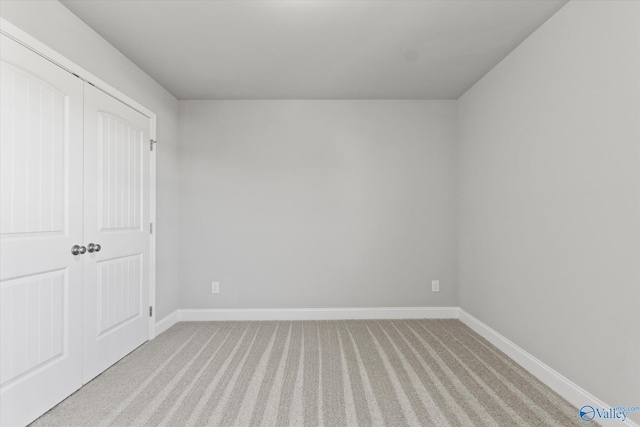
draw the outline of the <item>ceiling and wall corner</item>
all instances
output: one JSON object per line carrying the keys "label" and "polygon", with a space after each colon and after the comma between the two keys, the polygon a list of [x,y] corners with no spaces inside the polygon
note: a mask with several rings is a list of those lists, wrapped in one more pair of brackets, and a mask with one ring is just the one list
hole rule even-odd
{"label": "ceiling and wall corner", "polygon": [[157,1],[63,0],[62,3],[179,99],[456,99],[565,4],[565,0],[401,1],[303,1]]}
{"label": "ceiling and wall corner", "polygon": [[[0,15],[158,113],[158,206],[159,218],[158,261],[158,320],[181,306],[179,259],[181,200],[183,167],[207,158],[178,161],[184,141],[178,145],[178,110],[202,114],[202,121],[193,124],[225,136],[215,144],[232,143],[217,123],[207,123],[211,111],[219,111],[240,121],[252,115],[262,121],[257,101],[247,101],[250,109],[231,115],[238,101],[177,102],[176,98],[258,99],[263,98],[450,98],[459,108],[456,168],[459,181],[458,267],[453,269],[460,281],[458,302],[466,310],[612,405],[640,399],[640,384],[636,384],[639,354],[637,263],[640,250],[638,129],[628,128],[638,116],[638,25],[638,3],[616,1],[566,2],[454,2],[438,11],[445,2],[412,2],[416,8],[433,8],[419,13],[389,12],[387,2],[347,2],[348,17],[338,17],[329,2],[264,2],[248,13],[249,2],[64,2],[69,9],[54,1],[0,2]],[[456,9],[462,5],[486,5],[491,14],[475,13],[481,22],[465,31],[451,24],[453,18],[469,25],[471,17]],[[441,12],[452,14],[431,34],[415,23]],[[303,116],[301,110],[291,116],[315,125],[336,113],[328,109]],[[288,123],[287,110],[280,101],[273,101],[271,113],[282,123]],[[249,138],[221,153],[232,158],[251,144]],[[141,70],[68,10],[74,11],[138,65]],[[189,141],[191,151],[211,155],[206,142]],[[183,13],[199,16],[182,32]],[[213,178],[240,172],[231,167],[214,171]],[[333,64],[342,58],[352,71],[343,74]],[[280,140],[283,156],[301,154],[286,149],[287,138]],[[269,129],[263,120],[262,125],[272,136],[287,130]],[[333,19],[337,21],[325,35],[321,29]],[[433,64],[446,65],[444,76],[434,69]],[[191,5],[182,12],[174,11],[175,4]],[[158,6],[155,22],[146,15]],[[510,18],[521,6],[525,16]],[[173,93],[174,97],[144,73],[150,75]],[[293,101],[303,110],[317,107]],[[235,183],[249,188],[256,180]],[[452,58],[448,52],[455,49],[463,54]],[[201,37],[207,27],[215,37]],[[338,43],[340,35],[348,37],[350,43]],[[232,217],[228,209],[213,214]],[[268,167],[268,159],[257,159],[259,164]],[[425,75],[438,84],[421,81]],[[494,50],[482,46],[498,42]],[[357,108],[348,113],[358,118]],[[251,138],[258,145],[260,134]],[[403,133],[418,133],[406,127]]]}

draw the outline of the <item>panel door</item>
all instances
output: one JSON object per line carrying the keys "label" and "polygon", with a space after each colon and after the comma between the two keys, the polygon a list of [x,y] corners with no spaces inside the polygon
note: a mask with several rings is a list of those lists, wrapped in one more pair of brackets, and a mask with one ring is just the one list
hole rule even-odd
{"label": "panel door", "polygon": [[82,386],[82,255],[72,255],[71,246],[82,245],[83,115],[83,82],[4,35],[0,35],[1,76],[0,81],[0,320],[0,426],[24,426]]}
{"label": "panel door", "polygon": [[149,328],[149,210],[150,158],[149,139],[150,119],[90,85],[85,83],[85,135],[84,164],[85,168],[84,207],[85,215],[84,242],[100,246],[99,251],[88,252],[84,258],[84,381],[87,382],[147,340]]}

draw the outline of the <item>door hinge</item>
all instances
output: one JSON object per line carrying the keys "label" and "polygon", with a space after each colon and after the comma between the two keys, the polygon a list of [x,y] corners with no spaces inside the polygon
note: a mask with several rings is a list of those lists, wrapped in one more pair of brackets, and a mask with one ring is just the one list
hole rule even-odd
{"label": "door hinge", "polygon": [[154,144],[156,144],[156,140],[150,139],[150,151],[153,151],[154,147]]}
{"label": "door hinge", "polygon": [[153,223],[150,223],[150,234],[153,234]]}
{"label": "door hinge", "polygon": [[149,317],[152,317],[153,313],[153,308],[151,305],[149,308]]}

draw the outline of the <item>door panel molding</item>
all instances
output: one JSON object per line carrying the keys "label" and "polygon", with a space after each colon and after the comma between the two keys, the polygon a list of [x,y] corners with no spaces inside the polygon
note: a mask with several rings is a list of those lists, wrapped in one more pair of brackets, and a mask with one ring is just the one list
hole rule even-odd
{"label": "door panel molding", "polygon": [[83,257],[84,315],[83,349],[84,353],[83,380],[86,383],[148,339],[148,317],[141,316],[149,298],[149,208],[150,159],[149,136],[149,118],[85,82],[84,100],[84,240],[102,246],[99,252],[88,253]]}
{"label": "door panel molding", "polygon": [[[0,35],[0,55],[2,59],[2,109],[0,116],[1,144],[2,220],[3,232],[0,236],[0,334],[0,367],[2,374],[0,389],[0,425],[7,426],[26,424],[68,396],[82,385],[82,261],[69,250],[73,245],[81,243],[83,232],[82,182],[83,120],[83,82],[4,35]],[[43,92],[56,102],[41,102]],[[57,98],[43,87],[55,87]],[[23,72],[15,74],[16,63]],[[50,190],[50,198],[43,197]]]}
{"label": "door panel molding", "polygon": [[[92,73],[86,70],[5,19],[0,16],[0,32],[30,50],[68,72],[89,83],[100,90],[141,113],[150,119],[149,135],[151,140],[157,141],[157,117],[155,113],[138,102]],[[154,232],[150,237],[149,272],[149,305],[155,307],[156,283],[156,235],[157,231],[156,192],[157,150],[153,150],[150,155],[150,220],[154,225]],[[149,319],[149,339],[156,338],[155,328],[156,310],[155,309]]]}
{"label": "door panel molding", "polygon": [[[62,154],[50,151],[51,144],[43,139],[46,135],[27,135],[25,145],[3,147],[2,159],[19,156],[26,166],[38,165],[24,172],[26,179],[21,181],[21,177],[1,180],[13,186],[28,180],[26,195],[20,201],[2,187],[2,205],[20,206],[20,216],[3,212],[0,233],[2,268],[0,280],[3,337],[8,323],[23,329],[20,334],[11,332],[9,336],[16,337],[15,345],[3,345],[1,354],[2,374],[0,381],[1,425],[8,427],[26,425],[55,405],[82,385],[82,328],[82,313],[70,309],[75,306],[82,307],[82,284],[83,258],[95,254],[71,255],[71,245],[89,245],[82,235],[82,209],[55,208],[55,203],[72,200],[77,196],[83,197],[82,179],[68,174],[59,182],[50,175],[60,175],[60,169],[83,164],[82,151],[65,145]],[[140,142],[141,151],[148,146],[148,139],[156,140],[156,114],[0,17],[0,31],[2,39],[3,72],[10,71],[17,77],[3,80],[3,93],[6,82],[22,81],[22,76],[31,72],[30,93],[38,95],[39,105],[30,99],[29,117],[41,117],[37,127],[27,122],[23,129],[44,129],[52,140],[83,145],[82,118],[84,82],[90,82],[91,87],[147,118]],[[145,197],[139,208],[147,220],[135,226],[113,228],[104,233],[111,235],[146,232],[147,253],[142,257],[139,285],[146,288],[136,301],[136,314],[120,320],[101,335],[106,340],[137,317],[145,321],[140,340],[153,339],[155,335],[155,315],[148,317],[147,306],[155,306],[155,234],[148,236],[148,222],[155,222],[156,150],[146,153],[148,171]],[[67,112],[70,116],[63,118],[70,126],[62,125],[69,131],[62,136],[45,121],[51,110]],[[50,82],[52,73],[73,84],[73,95],[69,95],[66,83]],[[10,43],[21,49],[16,61],[10,59],[6,48]],[[34,254],[32,246],[34,239],[41,241],[45,254]],[[23,313],[12,309],[17,301],[21,306],[24,301],[30,308]],[[130,211],[123,201],[114,211],[123,214]],[[6,108],[3,104],[3,121],[9,119],[6,111],[15,112],[17,108]],[[126,256],[144,252],[142,247],[134,247]],[[28,387],[35,378],[39,378],[41,387]],[[20,65],[24,58],[40,66]],[[51,164],[43,163],[43,159],[52,159]],[[37,353],[28,349],[39,346]],[[60,123],[60,117],[54,117],[55,123]],[[60,379],[61,375],[65,379],[63,388]],[[80,225],[80,233],[74,230]],[[100,253],[108,256],[108,250]],[[37,259],[38,265],[31,265]],[[80,120],[73,118],[79,114]]]}

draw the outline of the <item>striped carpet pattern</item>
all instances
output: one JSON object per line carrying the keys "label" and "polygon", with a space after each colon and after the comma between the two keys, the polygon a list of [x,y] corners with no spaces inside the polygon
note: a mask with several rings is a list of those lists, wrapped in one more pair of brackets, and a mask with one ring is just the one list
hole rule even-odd
{"label": "striped carpet pattern", "polygon": [[154,340],[143,345],[36,421],[33,426],[226,426],[328,426],[577,426],[582,424],[576,409],[458,320],[346,320],[340,321],[191,322],[177,324]]}

